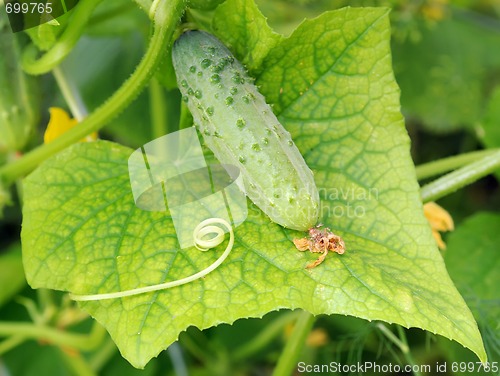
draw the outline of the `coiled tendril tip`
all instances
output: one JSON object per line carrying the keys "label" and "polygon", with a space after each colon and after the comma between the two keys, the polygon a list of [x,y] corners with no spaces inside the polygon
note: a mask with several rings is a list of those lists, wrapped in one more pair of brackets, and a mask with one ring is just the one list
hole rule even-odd
{"label": "coiled tendril tip", "polygon": [[[206,268],[199,272],[187,277],[177,280],[149,286],[133,289],[109,293],[86,295],[69,294],[71,299],[77,301],[94,301],[121,298],[137,295],[145,293],[163,290],[189,283],[205,276],[220,266],[227,257],[232,249],[234,244],[234,234],[231,226],[228,222],[221,218],[210,218],[199,223],[193,231],[193,235],[195,247],[201,251],[206,251],[219,245],[224,239],[224,230],[212,224],[222,225],[229,231],[229,242],[224,252],[216,261]],[[213,238],[207,240],[202,238],[210,234],[216,234]]]}

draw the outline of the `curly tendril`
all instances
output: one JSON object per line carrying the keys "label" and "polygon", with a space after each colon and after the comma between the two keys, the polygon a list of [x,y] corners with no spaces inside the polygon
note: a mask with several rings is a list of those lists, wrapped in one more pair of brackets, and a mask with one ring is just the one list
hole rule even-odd
{"label": "curly tendril", "polygon": [[[82,295],[70,294],[71,299],[77,301],[92,301],[112,299],[127,297],[145,293],[163,290],[189,283],[205,276],[220,266],[232,250],[234,243],[234,234],[231,225],[223,219],[219,218],[210,218],[199,223],[193,232],[195,247],[201,251],[206,251],[219,245],[224,239],[224,230],[212,224],[222,225],[229,231],[229,241],[225,250],[221,256],[213,263],[205,269],[190,276],[177,280],[159,284],[133,289],[116,292],[90,295]],[[203,239],[210,234],[216,234],[211,239]]]}
{"label": "curly tendril", "polygon": [[149,81],[158,66],[161,62],[184,11],[184,0],[159,0],[158,7],[159,11],[155,13],[154,28],[146,53],[134,72],[110,98],[75,127],[48,144],[37,147],[11,163],[0,166],[0,179],[4,183],[12,183],[18,178],[30,172],[43,161],[59,151],[85,137],[89,134],[98,130],[107,124],[127,107],[139,94]]}

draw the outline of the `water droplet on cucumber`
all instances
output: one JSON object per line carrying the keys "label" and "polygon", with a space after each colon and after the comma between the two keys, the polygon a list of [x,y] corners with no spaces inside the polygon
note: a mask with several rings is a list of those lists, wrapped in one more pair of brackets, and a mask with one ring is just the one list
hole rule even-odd
{"label": "water droplet on cucumber", "polygon": [[208,68],[212,63],[213,62],[209,59],[203,59],[201,62],[201,67],[204,69]]}
{"label": "water droplet on cucumber", "polygon": [[214,84],[219,83],[221,79],[221,77],[217,74],[213,74],[210,78],[210,82]]}
{"label": "water droplet on cucumber", "polygon": [[236,123],[237,127],[241,129],[241,128],[245,127],[246,123],[245,119],[239,118]]}
{"label": "water droplet on cucumber", "polygon": [[252,150],[257,151],[261,151],[261,148],[259,144],[258,143],[254,143],[253,145],[252,143]]}

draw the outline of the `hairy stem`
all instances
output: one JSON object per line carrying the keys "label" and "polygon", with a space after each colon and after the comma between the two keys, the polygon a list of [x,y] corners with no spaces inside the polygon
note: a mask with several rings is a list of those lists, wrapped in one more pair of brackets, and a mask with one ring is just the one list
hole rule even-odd
{"label": "hairy stem", "polygon": [[275,370],[274,368],[273,376],[290,376],[295,368],[297,363],[298,358],[301,352],[307,338],[311,330],[315,320],[314,316],[306,311],[302,311],[296,323],[291,335],[286,344],[284,349],[279,358]]}
{"label": "hairy stem", "polygon": [[476,181],[485,176],[499,169],[500,169],[500,151],[497,150],[495,153],[486,156],[450,173],[439,178],[421,188],[421,196],[423,203],[427,202],[434,201],[456,191],[461,188]]}

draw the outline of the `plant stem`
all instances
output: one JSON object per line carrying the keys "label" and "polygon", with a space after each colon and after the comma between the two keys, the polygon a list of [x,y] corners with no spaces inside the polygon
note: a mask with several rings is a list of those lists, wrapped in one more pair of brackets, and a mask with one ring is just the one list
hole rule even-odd
{"label": "plant stem", "polygon": [[21,335],[14,335],[10,337],[1,342],[0,343],[0,355],[1,355],[7,352],[13,348],[16,347],[25,341],[26,341],[26,337]]}
{"label": "plant stem", "polygon": [[[42,288],[36,290],[38,301],[39,307],[40,305],[40,310],[42,313],[42,317],[46,315],[45,312],[50,311],[54,311],[56,306],[54,302],[54,291],[49,289]],[[49,316],[44,319],[49,320],[50,318]]]}
{"label": "plant stem", "polygon": [[381,323],[377,323],[376,326],[386,337],[398,347],[403,354],[407,353],[409,350],[408,346],[404,343],[390,330],[385,325]]}
{"label": "plant stem", "polygon": [[110,8],[105,11],[101,11],[96,14],[89,20],[88,25],[94,27],[106,22],[115,17],[127,17],[127,12],[133,11],[137,8],[134,2],[124,2],[122,3],[116,3],[116,5]]}
{"label": "plant stem", "polygon": [[35,149],[13,163],[0,167],[0,179],[7,183],[11,182],[33,170],[39,163],[61,150],[83,138],[89,134],[100,129],[121,112],[142,90],[157,67],[174,31],[183,11],[184,0],[162,0],[155,15],[155,29],[147,51],[132,76],[102,105],[81,122],[78,126],[73,128],[56,139]]}
{"label": "plant stem", "polygon": [[287,324],[297,319],[297,317],[301,314],[300,310],[295,312],[288,312],[281,315],[272,322],[263,330],[248,342],[236,349],[232,354],[232,359],[236,361],[248,358],[253,354],[263,349],[271,340],[279,335]]}
{"label": "plant stem", "polygon": [[[210,347],[208,347],[208,341],[203,336],[201,341],[193,339],[191,333],[185,332],[180,339],[182,345],[191,355],[202,363],[207,364],[210,360],[213,354],[209,352]],[[198,342],[203,342],[203,344],[199,346]],[[198,336],[199,339],[202,336]]]}
{"label": "plant stem", "polygon": [[417,364],[414,360],[410,350],[410,348],[408,344],[404,328],[398,325],[397,328],[400,340],[403,344],[407,351],[403,353],[408,364],[412,366],[412,371],[414,375],[415,376],[422,376],[422,375]]}
{"label": "plant stem", "polygon": [[313,326],[315,319],[313,315],[306,311],[302,311],[300,315],[291,335],[286,344],[284,349],[279,358],[276,367],[273,372],[273,376],[290,376],[295,368],[302,349],[309,333]]}
{"label": "plant stem", "polygon": [[497,150],[495,153],[486,156],[450,173],[439,178],[421,188],[421,198],[424,203],[431,201],[434,201],[447,195],[495,171],[500,168],[500,151]]}
{"label": "plant stem", "polygon": [[191,114],[187,106],[184,101],[181,100],[181,107],[179,123],[179,129],[185,129],[192,126],[193,124],[193,119]]}
{"label": "plant stem", "polygon": [[416,169],[417,179],[421,180],[438,175],[451,171],[478,160],[482,158],[496,153],[499,149],[489,149],[487,150],[475,151],[441,159],[417,166]]}
{"label": "plant stem", "polygon": [[90,357],[88,362],[91,369],[98,373],[118,351],[116,345],[112,339],[108,336],[104,342],[104,344],[97,348]]}
{"label": "plant stem", "polygon": [[403,354],[407,362],[412,368],[414,376],[421,376],[421,374],[418,370],[418,366],[414,360],[407,342],[406,335],[403,328],[397,324],[398,335],[399,333],[399,338],[390,330],[382,323],[378,323],[376,326],[386,337],[398,347]]}
{"label": "plant stem", "polygon": [[24,52],[22,58],[22,67],[27,73],[35,75],[43,74],[49,72],[63,60],[67,57],[83,33],[85,27],[94,9],[102,0],[82,0],[73,10],[67,26],[62,35],[51,49],[38,59],[36,59],[37,51],[36,47],[33,45],[28,46]]}
{"label": "plant stem", "polygon": [[169,354],[176,376],[188,376],[188,370],[183,356],[181,347],[178,342],[174,342],[168,347],[167,351]]}
{"label": "plant stem", "polygon": [[67,76],[64,72],[61,66],[58,66],[53,69],[53,74],[59,87],[68,106],[74,118],[75,118],[80,122],[87,116],[88,112],[79,91],[76,87],[74,83]]}
{"label": "plant stem", "polygon": [[158,81],[154,76],[150,82],[149,88],[150,100],[150,111],[152,123],[152,133],[153,139],[166,135],[171,127],[169,123],[169,119],[166,114],[165,107],[166,109],[166,104],[164,92],[162,87]]}
{"label": "plant stem", "polygon": [[97,347],[104,337],[105,331],[103,327],[96,323],[89,335],[71,333],[56,329],[51,327],[23,322],[8,322],[4,321],[0,323],[0,336],[7,336],[14,335],[34,339],[41,339],[60,346],[65,346],[87,351],[91,350]]}
{"label": "plant stem", "polygon": [[65,362],[72,371],[74,375],[79,376],[97,376],[97,374],[93,371],[89,365],[79,352],[68,353],[63,349],[58,349],[62,355]]}

